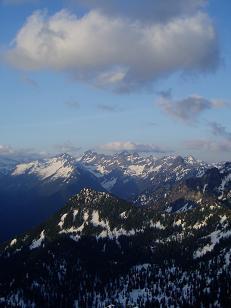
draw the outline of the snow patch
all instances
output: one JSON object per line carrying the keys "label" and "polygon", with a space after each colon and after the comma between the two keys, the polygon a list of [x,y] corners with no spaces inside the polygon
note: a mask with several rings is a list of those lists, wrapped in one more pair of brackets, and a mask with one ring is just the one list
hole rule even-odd
{"label": "snow patch", "polygon": [[120,216],[122,219],[126,219],[127,217],[126,211],[125,211],[121,213]]}
{"label": "snow patch", "polygon": [[17,238],[13,239],[10,243],[11,248],[13,246],[17,243],[17,239],[15,239]]}
{"label": "snow patch", "polygon": [[145,167],[145,165],[130,165],[128,168],[127,173],[133,175],[138,176],[142,175]]}
{"label": "snow patch", "polygon": [[182,225],[182,221],[183,220],[179,219],[175,222],[174,223],[173,225],[176,226],[174,225],[178,226]]}
{"label": "snow patch", "polygon": [[74,222],[79,211],[78,209],[77,209],[73,211],[73,220]]}
{"label": "snow patch", "polygon": [[206,237],[210,237],[210,243],[201,248],[199,248],[196,252],[195,251],[193,256],[196,260],[196,258],[199,258],[203,256],[209,252],[210,252],[214,249],[215,245],[219,243],[221,239],[230,237],[231,235],[231,230],[225,231],[220,230],[216,230]]}
{"label": "snow patch", "polygon": [[45,230],[43,230],[40,234],[40,235],[39,239],[35,240],[33,240],[33,241],[29,248],[30,248],[30,250],[40,247],[45,238]]}
{"label": "snow patch", "polygon": [[154,223],[154,221],[153,223],[152,221],[150,226],[156,228],[157,229],[164,230],[165,228],[165,226],[160,223],[162,222],[158,221]]}
{"label": "snow patch", "polygon": [[58,222],[58,226],[61,228],[59,229],[62,229],[65,219],[68,214],[66,213],[64,214],[63,214],[59,223]]}

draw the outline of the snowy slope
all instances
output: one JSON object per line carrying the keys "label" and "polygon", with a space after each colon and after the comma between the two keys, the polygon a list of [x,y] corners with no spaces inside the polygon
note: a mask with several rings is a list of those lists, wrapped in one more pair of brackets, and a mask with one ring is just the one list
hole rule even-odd
{"label": "snowy slope", "polygon": [[40,178],[41,180],[50,179],[51,181],[59,179],[62,179],[67,182],[69,180],[70,180],[76,170],[75,165],[75,159],[70,156],[66,154],[64,154],[57,157],[51,158],[49,159],[39,160],[27,163],[20,164],[16,166],[12,173],[13,176],[28,175],[34,175]]}

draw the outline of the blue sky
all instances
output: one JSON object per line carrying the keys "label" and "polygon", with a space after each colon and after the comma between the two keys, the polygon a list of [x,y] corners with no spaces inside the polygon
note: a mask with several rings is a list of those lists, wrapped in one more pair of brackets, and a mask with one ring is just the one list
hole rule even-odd
{"label": "blue sky", "polygon": [[86,1],[87,6],[80,0],[65,1],[1,0],[0,5],[0,46],[1,50],[0,75],[0,153],[13,155],[20,151],[29,152],[54,152],[67,151],[76,154],[87,149],[96,149],[101,152],[108,151],[134,150],[159,154],[174,152],[184,155],[191,154],[202,159],[213,161],[230,159],[231,145],[231,126],[230,122],[231,108],[230,80],[231,66],[231,41],[230,37],[231,21],[229,17],[231,3],[225,0],[217,1],[192,0],[183,2],[179,0],[174,2],[177,8],[171,8],[171,1],[167,0],[165,5],[160,4],[160,0],[132,1],[126,0],[115,5],[115,0],[108,6],[104,0],[98,2],[91,0]]}

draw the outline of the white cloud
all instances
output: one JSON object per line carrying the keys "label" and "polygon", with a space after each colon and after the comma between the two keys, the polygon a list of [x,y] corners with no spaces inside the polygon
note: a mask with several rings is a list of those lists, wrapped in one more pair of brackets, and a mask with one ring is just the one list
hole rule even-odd
{"label": "white cloud", "polygon": [[0,144],[0,157],[8,157],[13,159],[25,161],[37,159],[41,158],[47,155],[49,154],[45,152],[38,152],[34,149],[28,148],[16,148],[9,145]]}
{"label": "white cloud", "polygon": [[170,151],[161,147],[157,145],[149,144],[139,144],[129,141],[113,141],[115,142],[108,143],[100,146],[99,148],[106,151],[116,152],[123,151],[140,152],[147,153],[151,152],[152,153],[163,153],[170,152]]}
{"label": "white cloud", "polygon": [[10,155],[14,153],[14,151],[12,147],[8,145],[4,145],[0,144],[0,155]]}
{"label": "white cloud", "polygon": [[6,59],[14,66],[20,69],[30,70],[49,69],[57,71],[68,72],[74,79],[101,87],[124,92],[144,87],[159,79],[177,72],[206,72],[216,69],[219,59],[217,36],[212,22],[206,13],[197,12],[189,16],[172,19],[162,24],[155,22],[148,24],[142,21],[136,21],[126,18],[109,16],[94,10],[79,18],[67,11],[63,10],[52,16],[48,16],[43,12],[37,11],[30,16],[17,34],[13,42],[13,46],[6,52]]}
{"label": "white cloud", "polygon": [[221,108],[225,106],[225,102],[220,101],[216,100],[210,100],[206,98],[200,96],[194,95],[184,98],[183,99],[174,101],[171,97],[162,95],[159,99],[158,101],[158,105],[168,114],[173,117],[186,122],[191,122],[196,121],[200,114],[207,110],[213,109],[216,108]]}

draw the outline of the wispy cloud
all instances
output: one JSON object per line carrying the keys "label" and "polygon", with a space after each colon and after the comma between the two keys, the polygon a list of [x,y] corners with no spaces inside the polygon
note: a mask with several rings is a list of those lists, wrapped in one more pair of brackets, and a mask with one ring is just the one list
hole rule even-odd
{"label": "wispy cloud", "polygon": [[213,135],[221,137],[226,139],[230,141],[231,141],[231,132],[228,132],[226,127],[216,122],[210,122],[209,125],[212,131]]}
{"label": "wispy cloud", "polygon": [[204,151],[209,151],[226,152],[230,152],[231,150],[231,141],[226,140],[224,141],[214,141],[203,139],[196,139],[192,140],[189,140],[184,142],[183,144],[185,148],[193,150]]}
{"label": "wispy cloud", "polygon": [[150,126],[157,126],[157,123],[152,121],[150,122],[148,122],[147,125]]}
{"label": "wispy cloud", "polygon": [[35,87],[33,88],[38,88],[39,86],[37,82],[35,80],[24,74],[21,76],[22,83],[23,81],[24,83],[29,85],[30,86]]}
{"label": "wispy cloud", "polygon": [[97,110],[98,109],[102,111],[109,112],[118,112],[122,110],[119,106],[115,105],[114,105],[98,104],[97,106]]}
{"label": "wispy cloud", "polygon": [[166,90],[157,91],[157,93],[160,97],[168,99],[171,99],[172,95],[172,89],[171,88]]}
{"label": "wispy cloud", "polygon": [[129,141],[115,141],[110,143],[108,143],[100,146],[98,147],[102,150],[113,152],[126,151],[136,152],[151,153],[165,153],[170,152],[172,151],[158,145],[152,144],[142,144],[136,143]]}
{"label": "wispy cloud", "polygon": [[225,107],[226,103],[220,100],[211,100],[197,95],[193,95],[187,97],[180,100],[173,100],[171,97],[161,96],[157,102],[158,106],[166,113],[170,116],[184,122],[191,123],[196,121],[202,113],[208,110]]}
{"label": "wispy cloud", "polygon": [[74,100],[68,100],[64,103],[68,108],[79,109],[80,107],[80,103],[78,101]]}

